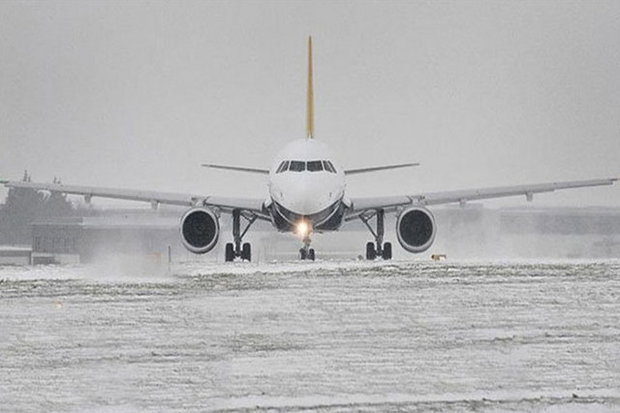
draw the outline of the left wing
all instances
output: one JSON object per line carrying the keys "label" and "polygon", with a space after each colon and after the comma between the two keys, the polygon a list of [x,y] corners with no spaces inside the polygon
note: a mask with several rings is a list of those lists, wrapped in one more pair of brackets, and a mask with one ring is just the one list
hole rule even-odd
{"label": "left wing", "polygon": [[463,204],[469,201],[523,195],[529,200],[533,199],[534,194],[566,189],[611,185],[620,178],[607,178],[603,179],[582,180],[526,185],[484,188],[455,191],[436,192],[397,196],[379,197],[351,198],[351,207],[348,216],[355,216],[367,210],[375,209],[394,210],[400,207],[411,205],[423,205],[421,206],[455,203]]}
{"label": "left wing", "polygon": [[344,175],[350,175],[364,173],[380,171],[394,169],[409,167],[417,166],[421,165],[418,163],[406,163],[402,164],[398,164],[381,166],[370,167],[355,169],[349,169],[344,171]]}
{"label": "left wing", "polygon": [[36,183],[20,181],[0,181],[0,183],[10,188],[23,188],[68,194],[83,195],[88,203],[92,197],[148,202],[155,207],[159,204],[165,204],[191,207],[194,206],[211,206],[220,208],[225,212],[229,212],[235,209],[239,209],[259,213],[263,212],[264,200],[256,199],[205,196],[188,194],[148,191],[114,188],[79,186],[56,184]]}

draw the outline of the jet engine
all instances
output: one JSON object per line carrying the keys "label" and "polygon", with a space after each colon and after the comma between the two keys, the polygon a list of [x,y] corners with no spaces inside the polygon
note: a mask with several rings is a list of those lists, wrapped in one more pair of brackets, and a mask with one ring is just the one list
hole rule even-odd
{"label": "jet engine", "polygon": [[414,253],[419,253],[427,250],[433,243],[436,233],[436,226],[434,218],[430,211],[422,207],[412,207],[401,212],[397,219],[396,230],[398,240],[403,248],[408,251]]}
{"label": "jet engine", "polygon": [[180,228],[183,245],[190,251],[197,254],[203,254],[208,252],[214,248],[217,243],[219,236],[219,220],[213,211],[207,208],[201,207],[189,209],[181,219],[181,223]]}

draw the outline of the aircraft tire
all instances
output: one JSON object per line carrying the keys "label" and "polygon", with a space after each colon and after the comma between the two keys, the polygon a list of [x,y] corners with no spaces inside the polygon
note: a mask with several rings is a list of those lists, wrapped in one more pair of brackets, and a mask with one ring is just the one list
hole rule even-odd
{"label": "aircraft tire", "polygon": [[366,259],[368,260],[372,260],[376,259],[377,254],[375,248],[375,246],[373,242],[368,242],[366,245]]}
{"label": "aircraft tire", "polygon": [[235,257],[235,253],[233,244],[231,243],[227,243],[225,247],[225,261],[227,262],[231,262],[233,261]]}
{"label": "aircraft tire", "polygon": [[307,258],[312,261],[315,261],[315,250],[311,248],[308,252],[308,256]]}
{"label": "aircraft tire", "polygon": [[251,261],[251,244],[249,243],[244,243],[242,247],[241,256],[242,260],[244,260]]}
{"label": "aircraft tire", "polygon": [[307,258],[306,254],[306,250],[302,248],[301,250],[300,248],[300,258],[301,260],[305,260]]}
{"label": "aircraft tire", "polygon": [[392,258],[392,245],[390,242],[386,242],[383,246],[382,257],[385,260],[391,260]]}

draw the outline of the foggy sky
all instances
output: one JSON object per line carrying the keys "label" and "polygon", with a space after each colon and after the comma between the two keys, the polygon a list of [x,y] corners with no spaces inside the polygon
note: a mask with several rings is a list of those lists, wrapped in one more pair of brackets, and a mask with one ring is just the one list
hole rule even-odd
{"label": "foggy sky", "polygon": [[[427,2],[67,2],[0,2],[0,178],[20,179],[26,167],[37,181],[61,177],[64,183],[239,196],[266,196],[265,177],[202,169],[199,164],[209,162],[268,168],[276,152],[288,141],[304,137],[305,117],[306,36],[314,35],[316,137],[329,145],[345,168],[418,160],[421,168],[349,177],[349,195],[398,194],[476,187],[620,176],[620,1]],[[535,205],[620,205],[619,185],[538,196]],[[526,204],[519,198],[486,205]]]}

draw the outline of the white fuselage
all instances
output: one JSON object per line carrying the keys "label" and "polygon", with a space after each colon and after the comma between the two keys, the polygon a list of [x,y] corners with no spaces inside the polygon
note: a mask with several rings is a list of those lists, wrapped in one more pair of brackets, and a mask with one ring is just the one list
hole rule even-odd
{"label": "white fuselage", "polygon": [[274,222],[280,230],[287,230],[287,226],[296,225],[299,220],[308,221],[313,228],[320,228],[322,224],[342,211],[342,205],[345,189],[345,176],[343,170],[329,151],[326,145],[313,139],[303,139],[290,142],[277,156],[269,174],[269,193],[272,203],[272,211],[291,225],[279,225]]}

